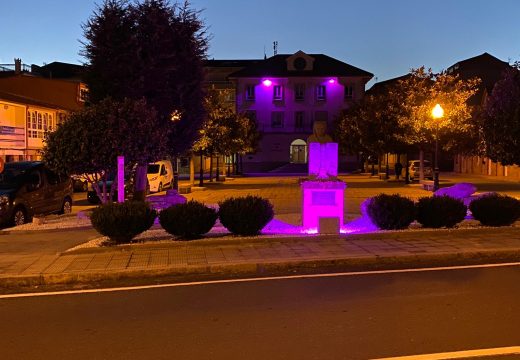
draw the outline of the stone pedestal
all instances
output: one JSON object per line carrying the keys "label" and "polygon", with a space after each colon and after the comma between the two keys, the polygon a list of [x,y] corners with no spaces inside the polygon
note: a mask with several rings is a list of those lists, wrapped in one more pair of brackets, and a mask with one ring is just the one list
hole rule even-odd
{"label": "stone pedestal", "polygon": [[302,220],[304,229],[311,232],[330,233],[330,226],[324,226],[328,230],[323,229],[323,224],[327,223],[323,221],[320,228],[320,219],[325,218],[338,218],[339,226],[336,233],[339,233],[339,228],[344,222],[344,191],[346,187],[346,183],[338,180],[312,180],[301,183],[302,193]]}

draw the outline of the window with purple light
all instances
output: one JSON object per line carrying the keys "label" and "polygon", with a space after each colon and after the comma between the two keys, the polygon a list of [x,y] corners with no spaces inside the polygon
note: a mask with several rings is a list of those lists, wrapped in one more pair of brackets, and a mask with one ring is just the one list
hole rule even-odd
{"label": "window with purple light", "polygon": [[296,84],[294,88],[295,100],[298,101],[303,101],[305,98],[305,85],[303,84]]}
{"label": "window with purple light", "polygon": [[283,99],[283,87],[280,85],[277,85],[273,86],[273,100],[278,101],[284,100]]}
{"label": "window with purple light", "polygon": [[245,99],[248,101],[253,101],[255,98],[255,86],[253,85],[246,85]]}
{"label": "window with purple light", "polygon": [[316,88],[316,100],[319,101],[325,101],[326,99],[326,86],[324,85],[317,85]]}
{"label": "window with purple light", "polygon": [[284,126],[284,112],[282,111],[274,111],[272,112],[271,121],[271,127],[274,128],[283,128]]}
{"label": "window with purple light", "polygon": [[298,111],[296,112],[295,113],[295,129],[298,130],[303,130],[304,128],[304,119],[305,113],[302,111]]}

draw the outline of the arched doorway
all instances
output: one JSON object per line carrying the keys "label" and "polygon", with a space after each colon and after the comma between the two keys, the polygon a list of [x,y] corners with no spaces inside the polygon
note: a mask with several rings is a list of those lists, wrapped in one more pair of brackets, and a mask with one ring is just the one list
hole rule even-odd
{"label": "arched doorway", "polygon": [[291,143],[290,148],[290,159],[291,163],[307,163],[307,145],[305,141],[301,139],[296,139]]}

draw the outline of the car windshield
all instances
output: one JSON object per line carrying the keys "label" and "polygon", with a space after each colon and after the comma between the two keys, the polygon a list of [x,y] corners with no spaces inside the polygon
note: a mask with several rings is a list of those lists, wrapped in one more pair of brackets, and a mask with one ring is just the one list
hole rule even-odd
{"label": "car windshield", "polygon": [[147,173],[150,174],[155,174],[159,173],[160,166],[157,164],[149,164],[148,167]]}
{"label": "car windshield", "polygon": [[7,166],[1,174],[0,172],[0,188],[5,189],[16,187],[19,183],[21,178],[25,173],[27,169],[19,168],[7,168]]}

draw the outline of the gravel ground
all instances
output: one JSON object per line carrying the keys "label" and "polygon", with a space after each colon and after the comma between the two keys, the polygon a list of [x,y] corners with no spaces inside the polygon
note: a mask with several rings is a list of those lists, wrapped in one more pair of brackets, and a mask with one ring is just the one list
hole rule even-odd
{"label": "gravel ground", "polygon": [[50,215],[43,218],[43,223],[32,222],[26,224],[4,229],[3,230],[11,232],[22,231],[54,230],[57,229],[67,229],[88,227],[91,226],[90,220],[87,216],[87,218],[75,216],[77,215],[67,214],[69,215]]}

